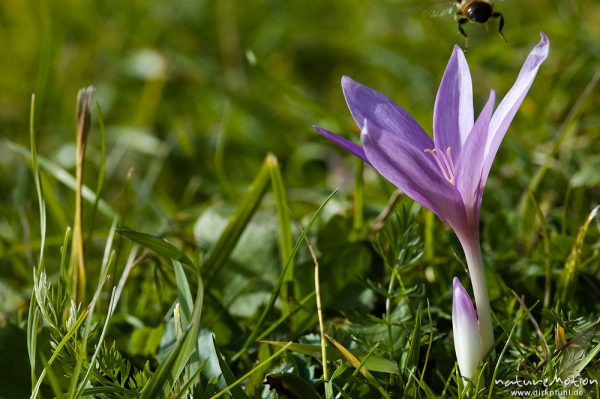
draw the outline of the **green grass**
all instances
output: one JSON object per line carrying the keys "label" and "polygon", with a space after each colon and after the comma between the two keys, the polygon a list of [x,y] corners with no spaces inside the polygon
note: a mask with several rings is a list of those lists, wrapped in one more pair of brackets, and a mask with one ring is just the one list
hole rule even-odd
{"label": "green grass", "polygon": [[[89,2],[43,0],[39,2],[0,1],[0,298],[0,399],[41,398],[375,398],[509,397],[516,388],[499,381],[561,379],[573,374],[599,382],[600,231],[596,211],[600,194],[600,115],[597,110],[600,61],[600,4],[594,0],[497,1],[494,6],[505,15],[507,44],[491,28],[469,25],[470,43],[466,55],[473,75],[475,108],[479,112],[490,88],[502,97],[513,82],[525,56],[544,30],[551,40],[551,51],[504,141],[489,178],[482,207],[481,240],[496,334],[496,358],[488,358],[477,379],[467,384],[458,377],[451,333],[451,277],[465,278],[464,254],[450,228],[406,197],[397,198],[394,187],[311,130],[315,123],[352,137],[355,127],[341,94],[340,77],[346,74],[394,98],[430,132],[436,89],[454,44],[464,44],[451,16],[434,18],[427,16],[428,1],[397,0],[261,1],[256,0]],[[90,84],[96,87],[83,179],[83,241],[87,287],[83,301],[76,304],[68,273],[76,199],[75,112],[77,90]],[[585,397],[600,397],[599,385],[581,387]],[[322,305],[323,331],[319,327],[317,295]],[[315,290],[315,265],[318,261],[320,290]],[[325,355],[328,380],[323,381]]]}

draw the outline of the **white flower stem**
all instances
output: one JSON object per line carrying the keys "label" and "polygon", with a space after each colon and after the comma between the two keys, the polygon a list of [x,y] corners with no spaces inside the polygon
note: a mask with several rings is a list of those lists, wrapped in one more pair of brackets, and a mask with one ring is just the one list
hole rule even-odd
{"label": "white flower stem", "polygon": [[[482,256],[478,238],[470,238],[472,239],[460,240],[464,250],[472,284],[480,331],[482,355],[486,354],[493,348],[494,342],[494,338],[489,297]],[[493,358],[494,354],[492,351],[491,355]]]}

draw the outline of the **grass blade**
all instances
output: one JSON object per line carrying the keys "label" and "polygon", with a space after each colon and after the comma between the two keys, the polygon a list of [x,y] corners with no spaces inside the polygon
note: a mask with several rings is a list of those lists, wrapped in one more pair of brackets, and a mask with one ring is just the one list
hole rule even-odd
{"label": "grass blade", "polygon": [[173,260],[173,263],[176,280],[177,290],[180,305],[182,309],[183,313],[183,327],[186,329],[191,318],[193,310],[193,300],[191,292],[188,281],[181,263],[176,260]]}
{"label": "grass blade", "polygon": [[577,278],[581,261],[581,255],[583,250],[584,240],[591,222],[595,219],[600,209],[600,206],[596,206],[590,213],[584,223],[580,228],[575,242],[567,259],[563,270],[559,277],[557,288],[558,299],[560,303],[566,303],[571,294]]}
{"label": "grass blade", "polygon": [[160,255],[165,257],[185,264],[195,269],[195,265],[193,263],[184,253],[168,242],[161,238],[133,230],[126,227],[117,228],[117,232],[138,244],[154,251]]}
{"label": "grass blade", "polygon": [[[272,188],[275,200],[275,207],[277,212],[279,225],[279,236],[282,267],[290,259],[292,252],[292,234],[290,217],[289,215],[287,198],[278,162],[274,155],[269,154],[266,161],[268,165]],[[283,315],[289,314],[291,310],[290,296],[294,295],[294,292],[288,292],[288,287],[294,287],[290,284],[284,283],[281,291],[281,295]],[[294,279],[294,261],[288,267],[283,281],[293,283]]]}
{"label": "grass blade", "polygon": [[31,394],[30,399],[34,399],[38,396],[40,388],[45,376],[47,373],[49,368],[60,353],[66,344],[73,336],[79,329],[85,320],[88,314],[88,310],[86,307],[82,312],[76,320],[76,321],[63,337],[57,345],[55,350],[50,358],[47,363],[46,367],[42,371],[33,389]]}
{"label": "grass blade", "polygon": [[245,342],[241,350],[233,356],[232,360],[235,360],[249,348],[249,346],[255,342],[257,337],[260,333],[260,330],[268,314],[274,306],[283,284],[287,269],[293,260],[303,241],[306,235],[315,221],[317,217],[321,212],[325,206],[335,194],[338,190],[334,190],[319,207],[311,218],[298,239],[292,251],[292,254],[288,260],[286,265],[282,271],[276,284],[272,291],[271,296],[257,323],[249,336]]}
{"label": "grass blade", "polygon": [[[222,396],[226,393],[231,391],[231,390],[257,371],[263,368],[264,364],[268,363],[277,357],[288,348],[285,346],[266,359],[261,362],[256,366],[248,372],[228,386],[215,395],[210,398],[212,399],[216,399]],[[242,396],[234,396],[235,399],[241,398],[246,399],[247,397],[244,392]],[[219,356],[220,357],[219,351],[217,352]],[[215,346],[215,349],[219,350]],[[218,362],[221,363],[221,361]]]}
{"label": "grass blade", "polygon": [[204,274],[207,286],[212,280],[223,266],[233,251],[246,227],[259,205],[266,190],[269,180],[269,163],[268,158],[264,162],[259,172],[252,183],[248,192],[243,201],[231,217],[225,229],[212,249],[203,265]]}
{"label": "grass blade", "polygon": [[[397,364],[389,359],[372,355],[367,358],[363,358],[363,367],[370,371],[394,374],[398,374],[399,370]],[[275,346],[282,347],[287,345],[288,350],[301,354],[318,358],[321,353],[321,346],[316,344],[292,343],[288,345],[288,342],[272,341],[260,341]],[[333,362],[342,358],[340,352],[336,349],[328,347],[327,350],[327,355]]]}
{"label": "grass blade", "polygon": [[[36,154],[35,156],[36,162],[40,168],[55,178],[69,188],[75,191],[76,187],[76,180],[74,176],[61,167],[47,159]],[[11,141],[7,140],[4,142],[9,149],[22,156],[29,161],[32,162],[34,157],[27,149]],[[114,210],[102,199],[98,199],[98,210],[103,214],[110,219],[112,219],[117,216]],[[84,185],[82,187],[82,198],[92,204],[97,200],[98,196],[88,186]]]}
{"label": "grass blade", "polygon": [[346,360],[362,374],[369,382],[372,385],[380,392],[383,397],[387,399],[391,399],[389,395],[381,385],[367,369],[362,364],[355,355],[343,346],[343,345],[333,338],[329,336],[326,336],[338,350]]}
{"label": "grass blade", "polygon": [[204,288],[202,280],[198,276],[198,287],[193,311],[189,328],[186,330],[182,338],[176,345],[156,371],[143,389],[141,399],[152,399],[166,396],[172,388],[184,370],[189,360],[197,349],[198,336],[200,331],[200,321],[202,312],[204,293]]}
{"label": "grass blade", "polygon": [[[249,399],[245,392],[240,388],[236,382],[235,377],[225,360],[223,355],[218,348],[215,341],[213,335],[213,343],[217,357],[220,368],[224,379],[227,385],[228,385],[226,389],[220,392],[228,391],[232,394],[234,398],[239,399]],[[213,397],[216,397],[222,396],[218,394]]]}

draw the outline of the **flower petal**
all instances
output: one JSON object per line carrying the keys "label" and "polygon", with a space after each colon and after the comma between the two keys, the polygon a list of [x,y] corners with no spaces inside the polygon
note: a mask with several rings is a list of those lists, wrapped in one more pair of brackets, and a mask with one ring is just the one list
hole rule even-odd
{"label": "flower petal", "polygon": [[370,164],[366,156],[364,149],[359,145],[349,140],[327,130],[317,125],[313,125],[313,128],[318,132],[342,148],[356,156],[366,162]]}
{"label": "flower petal", "polygon": [[479,218],[479,210],[484,187],[481,184],[481,176],[484,158],[484,151],[488,137],[489,127],[495,100],[495,93],[492,89],[488,101],[484,107],[467,138],[457,161],[456,174],[456,179],[458,191],[460,192],[467,211],[467,217],[475,223],[472,227],[478,226]]}
{"label": "flower petal", "polygon": [[473,375],[482,357],[478,320],[476,314],[473,304],[467,292],[458,279],[454,276],[453,284],[452,319],[455,351],[460,372],[463,377],[472,378]]}
{"label": "flower petal", "polygon": [[[378,125],[372,124],[370,120],[365,120],[363,124],[364,128],[361,136],[366,155],[374,168],[383,176],[411,198],[432,211],[457,231],[463,231],[466,225],[464,206],[456,187],[444,179],[438,167],[430,156],[412,142],[405,140],[402,135],[382,130]],[[426,147],[431,148],[432,143]]]}
{"label": "flower petal", "polygon": [[530,53],[525,62],[513,86],[503,99],[494,113],[490,122],[490,130],[488,140],[485,151],[485,156],[483,172],[481,178],[484,186],[496,154],[503,138],[516,113],[533,82],[539,68],[548,55],[549,49],[549,41],[546,35],[542,32],[540,41]]}
{"label": "flower petal", "polygon": [[436,147],[445,151],[448,146],[452,148],[454,154],[458,155],[466,139],[474,124],[473,105],[472,82],[468,64],[460,47],[454,45],[454,49],[443,76],[436,98],[434,110],[434,139]]}
{"label": "flower petal", "polygon": [[419,148],[423,149],[432,147],[431,140],[427,134],[413,118],[404,110],[384,95],[364,85],[357,82],[346,76],[342,77],[342,86],[345,98],[353,117],[362,132],[364,120],[368,119],[372,126],[376,126],[381,130],[399,135],[406,141],[414,142]]}

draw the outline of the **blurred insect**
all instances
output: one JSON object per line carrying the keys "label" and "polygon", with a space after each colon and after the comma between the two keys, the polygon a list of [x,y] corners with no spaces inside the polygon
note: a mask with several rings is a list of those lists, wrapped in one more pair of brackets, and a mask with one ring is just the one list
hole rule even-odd
{"label": "blurred insect", "polygon": [[506,41],[503,31],[505,21],[503,14],[495,10],[492,0],[402,0],[406,10],[435,17],[440,17],[446,15],[454,14],[458,29],[461,35],[465,37],[465,43],[468,48],[468,35],[464,28],[464,25],[470,23],[486,24],[493,20],[498,20],[498,34]]}
{"label": "blurred insect", "polygon": [[468,36],[463,27],[463,25],[469,22],[474,22],[482,24],[486,23],[491,19],[499,19],[498,33],[506,42],[506,39],[502,32],[504,25],[504,17],[502,13],[494,11],[492,2],[489,0],[456,0],[457,11],[455,15],[460,33],[468,40]]}

